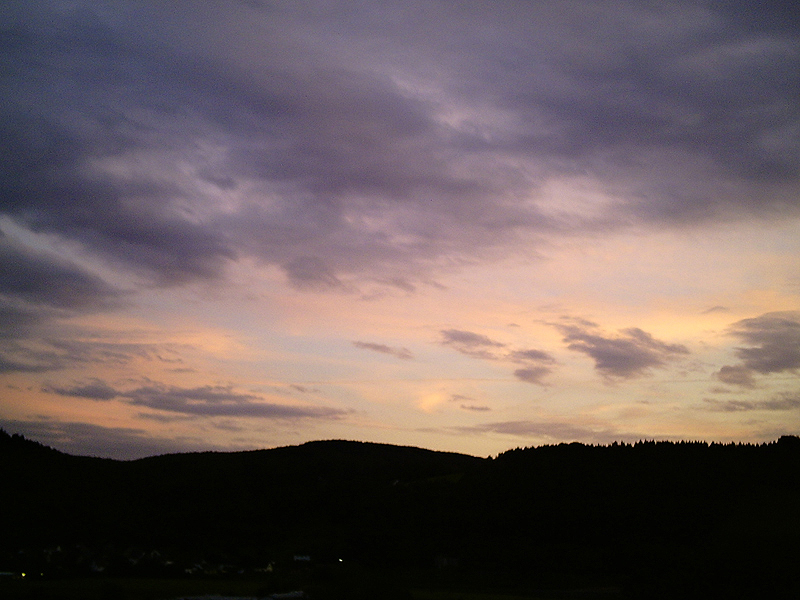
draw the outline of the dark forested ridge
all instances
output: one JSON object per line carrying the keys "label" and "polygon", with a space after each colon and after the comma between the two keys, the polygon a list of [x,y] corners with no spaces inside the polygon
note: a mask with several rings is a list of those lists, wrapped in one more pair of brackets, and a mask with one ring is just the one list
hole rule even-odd
{"label": "dark forested ridge", "polygon": [[299,446],[248,452],[165,455],[129,462],[70,456],[0,430],[4,513],[0,571],[31,568],[50,576],[68,576],[80,571],[108,574],[186,574],[213,564],[228,564],[240,572],[298,567],[295,557],[308,569],[346,562],[366,569],[411,573],[442,585],[524,589],[581,588],[617,590],[620,595],[651,597],[724,592],[734,596],[765,592],[792,597],[800,588],[800,439],[791,436],[763,445],[651,442],[590,446],[575,443],[511,450],[491,460],[400,446],[340,441],[313,442]]}

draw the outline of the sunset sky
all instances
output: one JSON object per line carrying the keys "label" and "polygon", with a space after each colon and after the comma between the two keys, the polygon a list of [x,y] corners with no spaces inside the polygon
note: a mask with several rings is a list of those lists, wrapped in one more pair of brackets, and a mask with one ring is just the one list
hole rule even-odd
{"label": "sunset sky", "polygon": [[645,439],[761,442],[800,432],[800,14],[794,2],[668,1],[207,0],[193,1],[4,1],[0,7],[0,427],[71,453],[127,459],[168,452],[267,448],[335,438],[400,444],[486,456],[516,447],[576,441],[595,444]]}

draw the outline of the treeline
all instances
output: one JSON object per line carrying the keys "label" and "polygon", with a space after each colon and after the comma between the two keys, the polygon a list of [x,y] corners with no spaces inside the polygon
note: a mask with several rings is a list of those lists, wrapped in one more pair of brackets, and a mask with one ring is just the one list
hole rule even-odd
{"label": "treeline", "polygon": [[645,597],[762,593],[789,597],[800,588],[797,565],[800,558],[800,439],[790,436],[761,445],[654,442],[592,446],[577,443],[510,450],[491,460],[391,445],[333,441],[263,451],[169,455],[128,462],[70,456],[0,431],[0,449],[8,517],[0,550],[6,561],[31,548],[104,548],[119,555],[136,548],[174,556],[173,564],[212,559],[250,569],[291,563],[294,556],[309,556],[317,567],[336,565],[340,559],[373,571],[414,574],[432,585],[518,589],[602,588]]}

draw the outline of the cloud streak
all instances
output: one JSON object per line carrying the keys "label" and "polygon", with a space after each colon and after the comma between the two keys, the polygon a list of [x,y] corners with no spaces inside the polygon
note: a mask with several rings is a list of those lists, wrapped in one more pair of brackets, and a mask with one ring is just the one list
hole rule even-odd
{"label": "cloud streak", "polygon": [[706,409],[719,412],[739,412],[762,411],[790,411],[800,409],[800,395],[794,394],[783,394],[775,398],[768,400],[760,400],[756,401],[746,400],[732,400],[722,401],[714,399],[704,399]]}
{"label": "cloud streak", "polygon": [[484,335],[464,330],[450,329],[440,331],[442,338],[441,344],[448,346],[465,355],[475,358],[494,360],[498,359],[497,349],[504,347],[505,344],[495,341]]}
{"label": "cloud streak", "polygon": [[370,342],[354,341],[353,345],[358,348],[392,356],[404,360],[409,360],[415,358],[412,352],[406,348],[402,347],[392,347],[382,344]]}
{"label": "cloud streak", "polygon": [[230,417],[286,420],[303,419],[337,419],[345,416],[348,411],[322,406],[277,404],[263,401],[261,397],[255,394],[236,392],[232,386],[206,386],[191,388],[153,384],[125,391],[117,390],[100,380],[95,380],[70,387],[48,387],[42,390],[68,397],[80,397],[98,401],[107,401],[119,397],[132,406],[145,407],[156,411],[203,417]]}

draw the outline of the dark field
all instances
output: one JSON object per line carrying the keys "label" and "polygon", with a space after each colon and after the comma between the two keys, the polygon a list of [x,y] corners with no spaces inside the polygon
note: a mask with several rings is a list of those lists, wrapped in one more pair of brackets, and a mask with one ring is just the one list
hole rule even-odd
{"label": "dark field", "polygon": [[[158,579],[153,580],[137,579],[83,579],[55,581],[24,581],[16,580],[0,581],[0,597],[4,600],[166,600],[211,597],[251,599],[264,597],[263,582],[253,580],[216,582]],[[406,598],[414,600],[586,600],[620,598],[619,589],[598,589],[558,590],[532,592],[524,594],[409,589]],[[363,591],[356,590],[352,594],[334,597],[364,599]],[[388,597],[375,590],[369,597],[378,600]]]}

